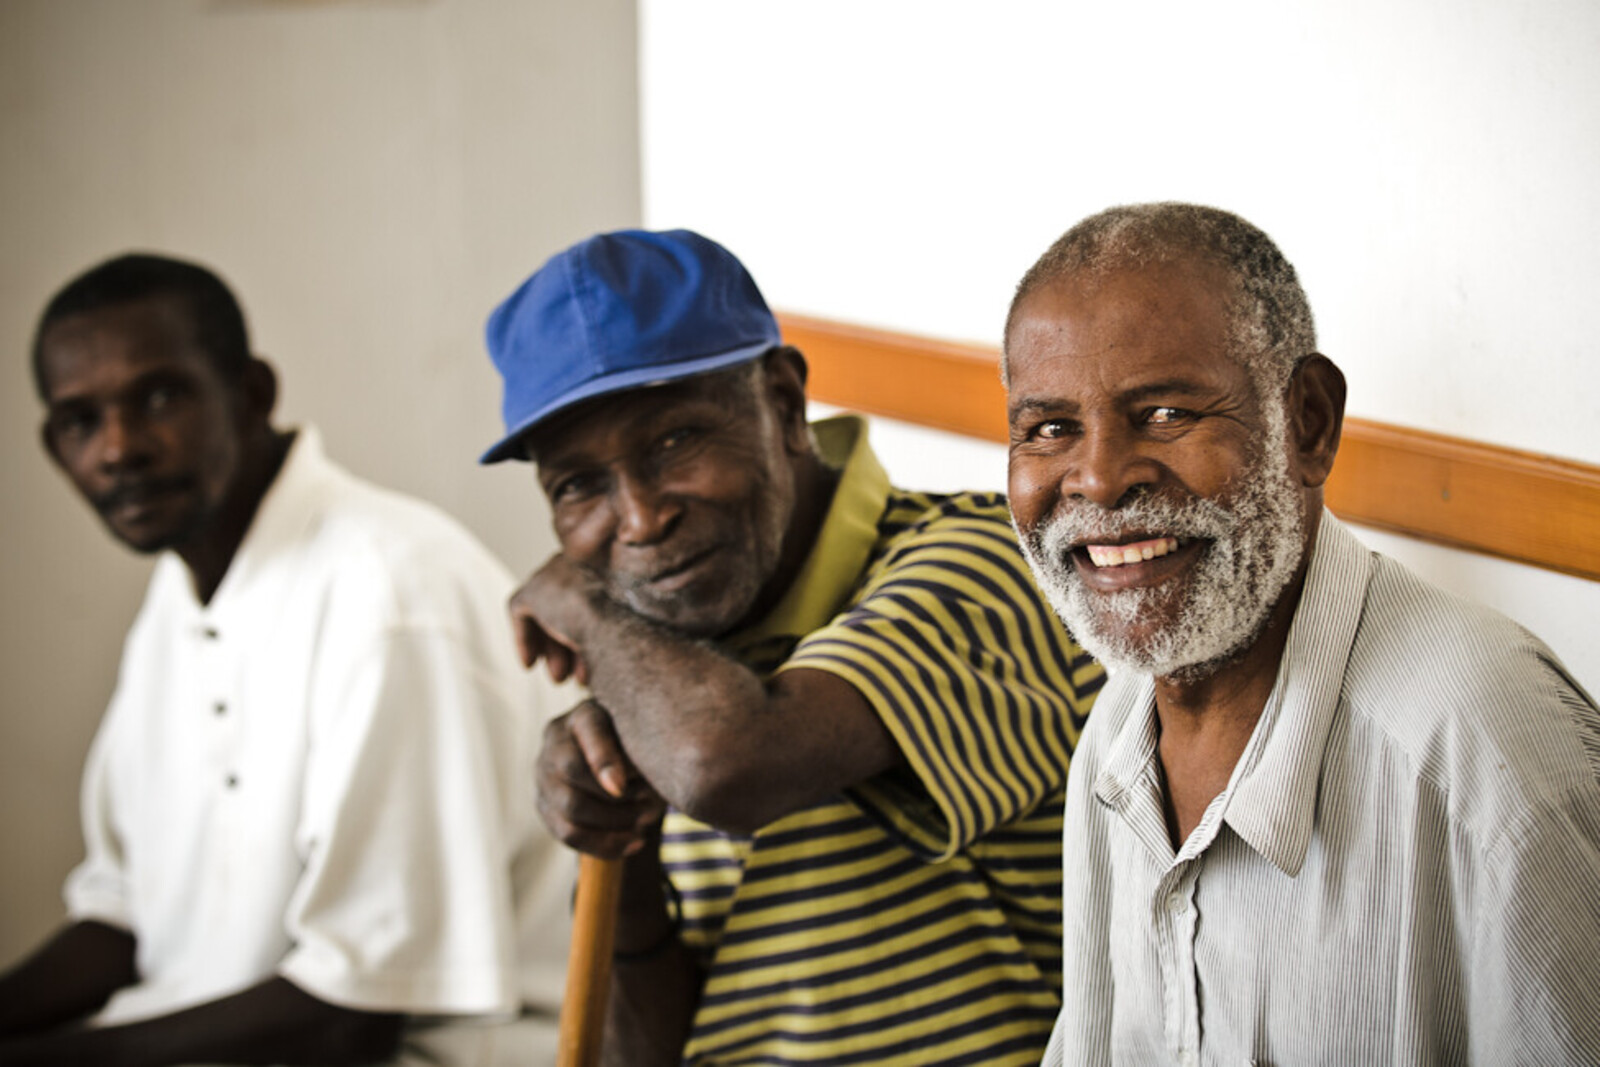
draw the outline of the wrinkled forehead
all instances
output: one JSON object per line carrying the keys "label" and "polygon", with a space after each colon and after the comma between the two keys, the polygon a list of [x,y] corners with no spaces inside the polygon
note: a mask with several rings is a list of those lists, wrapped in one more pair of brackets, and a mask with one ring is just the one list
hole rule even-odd
{"label": "wrinkled forehead", "polygon": [[1257,395],[1264,398],[1268,384],[1257,361],[1250,358],[1254,339],[1246,335],[1243,296],[1237,276],[1224,265],[1199,255],[1136,262],[1107,260],[1099,267],[1067,270],[1039,283],[1018,301],[1008,321],[1001,361],[1002,380],[1009,391],[1025,360],[1046,352],[1059,352],[1068,336],[1096,331],[1138,348],[1165,349],[1173,359],[1202,353],[1207,360],[1219,357],[1248,376]]}
{"label": "wrinkled forehead", "polygon": [[1137,288],[1150,294],[1181,293],[1226,311],[1236,303],[1240,290],[1239,279],[1227,265],[1200,253],[1130,256],[1105,255],[1081,264],[1064,267],[1056,273],[1040,279],[1019,302],[1019,312],[1027,308],[1039,294],[1052,292],[1073,294],[1084,301],[1099,297],[1108,289],[1123,291]]}
{"label": "wrinkled forehead", "polygon": [[1010,320],[1005,339],[1005,353],[1008,359],[1043,339],[1093,329],[1104,331],[1114,327],[1117,333],[1133,337],[1152,330],[1178,328],[1210,332],[1229,337],[1237,289],[1229,272],[1204,261],[1182,260],[1119,267],[1113,270],[1073,270],[1039,283],[1019,301]]}
{"label": "wrinkled forehead", "polygon": [[752,387],[752,365],[742,365],[666,382],[643,385],[588,399],[554,414],[526,432],[521,439],[525,457],[540,466],[563,461],[592,450],[629,433],[647,435],[649,430],[700,412],[750,410],[762,399]]}

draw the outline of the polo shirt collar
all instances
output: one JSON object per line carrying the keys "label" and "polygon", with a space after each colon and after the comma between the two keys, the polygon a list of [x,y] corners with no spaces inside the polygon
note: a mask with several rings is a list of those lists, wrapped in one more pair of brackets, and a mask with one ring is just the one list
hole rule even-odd
{"label": "polo shirt collar", "polygon": [[878,523],[888,503],[890,480],[867,442],[865,419],[847,414],[811,424],[823,463],[843,469],[815,544],[784,596],[763,619],[728,639],[727,644],[733,650],[742,650],[778,636],[799,637],[820,628],[838,614],[856,589],[878,538]]}
{"label": "polo shirt collar", "polygon": [[318,512],[320,501],[335,470],[325,456],[319,432],[312,425],[299,428],[281,467],[261,501],[223,579],[209,603],[202,607],[194,596],[192,582],[183,583],[196,610],[209,620],[220,623],[232,614],[232,608],[254,584],[254,578],[286,547],[297,543]]}

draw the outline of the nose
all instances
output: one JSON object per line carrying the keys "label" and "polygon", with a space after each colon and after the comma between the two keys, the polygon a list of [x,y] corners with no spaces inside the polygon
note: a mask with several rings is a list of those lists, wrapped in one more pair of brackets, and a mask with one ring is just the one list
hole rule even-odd
{"label": "nose", "polygon": [[1086,426],[1081,439],[1074,451],[1074,461],[1064,480],[1063,489],[1075,497],[1087,500],[1107,509],[1113,509],[1125,502],[1131,493],[1153,484],[1157,477],[1154,463],[1143,453],[1134,435],[1121,426]]}
{"label": "nose", "polygon": [[98,437],[98,460],[101,467],[109,472],[140,466],[150,459],[150,442],[142,418],[113,406],[103,414]]}
{"label": "nose", "polygon": [[682,511],[682,504],[671,494],[662,492],[652,479],[632,474],[624,474],[615,481],[613,489],[613,504],[617,518],[616,539],[627,546],[644,546],[659,542],[671,533]]}

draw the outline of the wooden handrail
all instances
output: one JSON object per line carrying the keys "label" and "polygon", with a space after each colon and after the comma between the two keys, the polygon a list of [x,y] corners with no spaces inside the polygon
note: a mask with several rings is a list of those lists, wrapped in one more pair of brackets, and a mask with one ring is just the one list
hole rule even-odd
{"label": "wooden handrail", "polygon": [[[1600,581],[1600,467],[1363,419],[1346,418],[1337,464],[1325,492],[1329,508],[1349,520],[1416,538],[1480,552]],[[1007,441],[1004,391],[998,375],[998,351],[983,346],[952,343],[792,314],[779,314],[785,340],[803,351],[811,367],[809,393],[816,399],[852,409],[997,442]]]}

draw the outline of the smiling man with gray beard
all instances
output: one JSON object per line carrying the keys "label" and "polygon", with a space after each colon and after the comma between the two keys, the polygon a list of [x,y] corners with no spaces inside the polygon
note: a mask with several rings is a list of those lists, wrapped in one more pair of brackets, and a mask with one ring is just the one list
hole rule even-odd
{"label": "smiling man with gray beard", "polygon": [[1292,267],[1262,231],[1226,212],[1179,203],[1112,208],[1069,230],[1022,278],[1006,326],[1011,502],[1015,527],[1040,586],[1083,646],[1114,671],[1075,757],[1065,813],[1064,1005],[1044,1063],[1571,1063],[1600,1061],[1600,712],[1547,647],[1506,618],[1438,590],[1362,544],[1322,507],[1322,487],[1337,453],[1345,393],[1343,374],[1316,349],[1310,309]]}

